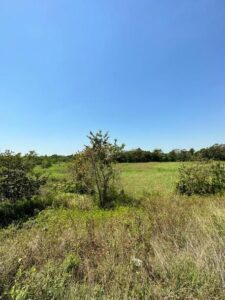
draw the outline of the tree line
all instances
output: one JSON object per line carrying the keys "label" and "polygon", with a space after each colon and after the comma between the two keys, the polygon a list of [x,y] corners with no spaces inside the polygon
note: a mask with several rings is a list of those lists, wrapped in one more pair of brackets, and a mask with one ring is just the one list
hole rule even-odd
{"label": "tree line", "polygon": [[[203,148],[197,151],[192,148],[188,150],[184,149],[175,149],[169,152],[164,152],[160,149],[156,149],[152,151],[144,150],[140,148],[135,149],[131,150],[124,150],[116,154],[116,161],[120,163],[125,162],[177,162],[182,161],[205,160],[210,160],[225,161],[225,144],[215,144],[212,146],[207,148]],[[44,155],[46,156],[36,156],[36,164],[45,167],[49,167],[55,163],[65,162],[69,162],[73,161],[75,155],[68,155],[70,156],[57,155],[55,154],[50,156]]]}
{"label": "tree line", "polygon": [[[184,149],[175,149],[169,152],[164,152],[160,149],[156,149],[152,151],[144,150],[140,148],[129,150],[124,150],[117,153],[115,158],[117,162],[121,163],[124,162],[176,162],[183,161],[204,160],[208,160],[225,161],[225,144],[215,144],[212,146],[207,148],[203,148],[197,151],[192,148],[188,150]],[[34,151],[30,151],[29,153],[24,155],[20,155],[26,162],[28,161],[34,165],[38,165],[44,168],[47,168],[57,163],[67,163],[73,161],[77,154],[71,155],[59,155],[55,154],[51,155],[39,155]],[[2,153],[1,157],[5,155]]]}
{"label": "tree line", "polygon": [[126,151],[121,152],[117,158],[117,162],[171,162],[182,161],[205,160],[218,160],[225,161],[225,144],[215,144],[212,146],[207,148],[203,148],[197,151],[192,148],[190,150],[182,149],[175,149],[167,153],[162,151],[161,149],[156,149],[152,151],[148,151],[140,149],[140,148],[132,150]]}

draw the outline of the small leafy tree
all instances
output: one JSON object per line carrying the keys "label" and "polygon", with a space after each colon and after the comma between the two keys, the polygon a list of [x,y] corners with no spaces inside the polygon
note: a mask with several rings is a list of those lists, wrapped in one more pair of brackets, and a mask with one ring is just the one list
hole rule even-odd
{"label": "small leafy tree", "polygon": [[97,194],[99,201],[100,207],[107,207],[111,205],[112,200],[112,193],[115,197],[115,183],[117,179],[117,173],[114,166],[116,162],[117,155],[122,151],[124,145],[120,146],[117,145],[117,140],[114,141],[114,143],[109,142],[109,137],[108,133],[103,134],[101,130],[96,133],[90,132],[89,138],[90,144],[89,146],[85,146],[84,150],[76,155],[75,159],[75,163],[73,169],[75,181],[78,186],[85,192],[93,193]]}
{"label": "small leafy tree", "polygon": [[177,184],[177,191],[182,194],[190,196],[194,194],[204,195],[211,194],[222,193],[225,189],[225,168],[224,164],[218,162],[216,163],[206,163],[202,162],[200,163],[195,163],[188,165],[184,165],[180,170],[180,176],[179,181]]}
{"label": "small leafy tree", "polygon": [[15,154],[9,151],[4,151],[6,152],[0,154],[0,200],[8,199],[12,201],[15,201],[23,198],[27,199],[31,199],[33,195],[37,194],[40,187],[46,180],[37,176],[33,174],[32,170],[34,166],[33,159],[34,153],[30,153],[22,158],[21,153]]}

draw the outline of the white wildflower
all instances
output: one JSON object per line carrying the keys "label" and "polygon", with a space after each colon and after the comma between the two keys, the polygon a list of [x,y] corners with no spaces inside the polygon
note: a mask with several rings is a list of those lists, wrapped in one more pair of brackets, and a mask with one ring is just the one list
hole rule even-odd
{"label": "white wildflower", "polygon": [[131,260],[132,263],[135,267],[140,268],[142,267],[143,263],[144,262],[140,259],[135,257],[132,257]]}

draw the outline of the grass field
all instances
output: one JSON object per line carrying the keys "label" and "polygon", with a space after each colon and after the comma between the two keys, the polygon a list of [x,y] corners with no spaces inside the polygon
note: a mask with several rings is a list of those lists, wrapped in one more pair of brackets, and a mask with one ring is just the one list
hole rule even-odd
{"label": "grass field", "polygon": [[[168,195],[174,193],[175,189],[176,182],[178,178],[178,170],[182,163],[172,162],[166,163],[122,163],[117,166],[120,173],[121,180],[123,188],[130,194],[137,196],[141,196],[144,194]],[[49,178],[54,181],[59,181],[63,179],[68,177],[67,171],[68,167],[68,164],[63,163],[59,164],[56,164],[47,169],[43,169],[39,167],[36,168],[36,172],[46,175]]]}
{"label": "grass field", "polygon": [[[33,299],[225,299],[225,200],[223,196],[198,197],[188,197],[180,196],[175,193],[175,187],[178,176],[179,163],[139,163],[137,164],[122,164],[117,167],[121,169],[121,181],[126,192],[140,200],[139,204],[118,207],[113,210],[102,210],[97,208],[90,197],[61,193],[57,194],[57,205],[42,211],[33,218],[19,225],[12,225],[6,228],[0,229],[0,292],[2,299],[14,299],[18,300]],[[37,168],[36,172],[47,174],[52,182],[60,182],[68,177],[67,164],[59,164],[46,169]]]}
{"label": "grass field", "polygon": [[140,196],[144,194],[159,195],[170,195],[174,193],[177,179],[178,179],[178,169],[181,164],[177,163],[170,162],[168,163],[129,163],[118,165],[121,170],[121,177],[123,186],[126,191],[131,194],[136,196]]}

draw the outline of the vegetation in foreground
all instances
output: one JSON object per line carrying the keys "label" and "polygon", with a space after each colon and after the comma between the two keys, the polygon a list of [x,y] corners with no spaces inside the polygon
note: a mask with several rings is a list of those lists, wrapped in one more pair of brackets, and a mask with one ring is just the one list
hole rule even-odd
{"label": "vegetation in foreground", "polygon": [[43,211],[34,219],[29,220],[20,227],[13,226],[0,230],[0,242],[1,271],[0,282],[2,299],[224,299],[225,262],[225,220],[224,215],[225,203],[223,198],[211,197],[202,198],[198,197],[190,198],[176,196],[169,198],[145,198],[139,208],[121,207],[114,210],[101,210],[85,204],[87,199],[83,195],[78,208],[76,202],[69,208],[48,209]]}
{"label": "vegetation in foreground", "polygon": [[[47,168],[33,163],[36,156],[32,154],[22,161],[20,155],[16,160],[26,180],[44,178],[46,182],[33,191],[33,196],[26,199],[27,185],[23,184],[24,200],[18,197],[8,198],[0,203],[1,226],[0,233],[0,294],[2,299],[26,300],[31,299],[224,299],[225,281],[225,230],[224,167],[219,163],[207,164],[186,163],[181,169],[181,163],[147,163],[114,165],[115,161],[111,154],[119,150],[115,145],[108,143],[107,136],[98,135],[97,148],[88,147],[78,157],[79,166],[82,166],[82,172],[74,166],[74,162],[54,164]],[[20,184],[11,173],[15,175],[14,168],[8,168],[10,183],[17,191]],[[114,201],[112,206],[112,192],[115,187],[125,193],[114,193],[115,199],[120,195],[119,201]],[[4,184],[7,182],[3,165],[1,174]],[[121,170],[121,183],[116,179]],[[83,188],[78,195],[76,187]],[[15,162],[10,154],[10,163]],[[86,190],[89,183],[92,188]],[[2,193],[2,199],[7,195]]]}

